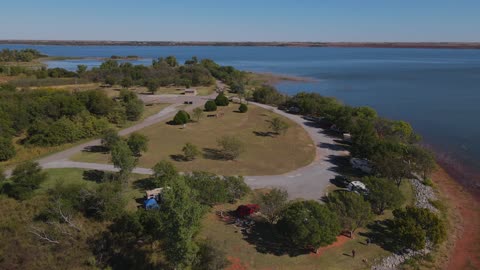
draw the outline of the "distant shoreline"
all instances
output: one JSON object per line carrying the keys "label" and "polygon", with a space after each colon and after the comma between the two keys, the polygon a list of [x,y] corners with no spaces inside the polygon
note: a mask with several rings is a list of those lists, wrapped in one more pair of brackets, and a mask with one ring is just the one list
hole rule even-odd
{"label": "distant shoreline", "polygon": [[0,44],[37,45],[52,45],[75,46],[226,46],[275,47],[329,47],[374,48],[414,48],[437,49],[480,49],[480,42],[219,42],[213,41],[209,42],[193,41],[183,41],[179,42],[175,41],[111,41],[89,40],[0,40]]}

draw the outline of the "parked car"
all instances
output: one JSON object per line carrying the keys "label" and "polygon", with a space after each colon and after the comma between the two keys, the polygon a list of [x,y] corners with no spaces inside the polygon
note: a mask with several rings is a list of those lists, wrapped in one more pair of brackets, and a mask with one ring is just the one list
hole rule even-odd
{"label": "parked car", "polygon": [[347,185],[347,189],[352,192],[355,192],[361,194],[368,194],[368,190],[365,185],[365,184],[360,181],[352,181]]}
{"label": "parked car", "polygon": [[351,157],[350,162],[353,168],[358,169],[365,173],[370,173],[372,172],[372,168],[369,161],[365,159],[356,158],[352,158]]}

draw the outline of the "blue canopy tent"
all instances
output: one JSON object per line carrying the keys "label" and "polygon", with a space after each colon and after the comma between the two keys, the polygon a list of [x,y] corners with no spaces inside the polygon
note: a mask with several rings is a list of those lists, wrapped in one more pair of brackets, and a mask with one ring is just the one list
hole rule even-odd
{"label": "blue canopy tent", "polygon": [[145,210],[146,209],[148,210],[153,209],[159,209],[159,206],[157,202],[154,198],[151,198],[144,201]]}

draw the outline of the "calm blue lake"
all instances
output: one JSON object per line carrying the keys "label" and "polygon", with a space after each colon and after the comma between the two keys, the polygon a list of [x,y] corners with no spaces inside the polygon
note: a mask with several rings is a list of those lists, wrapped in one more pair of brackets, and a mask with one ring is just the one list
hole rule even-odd
{"label": "calm blue lake", "polygon": [[[382,116],[409,121],[424,138],[444,159],[453,160],[458,164],[467,164],[471,168],[480,169],[480,145],[477,141],[480,137],[480,50],[416,49],[342,48],[298,48],[276,47],[147,47],[125,46],[42,46],[20,45],[0,45],[0,48],[35,48],[42,52],[51,56],[108,57],[112,55],[136,55],[143,58],[133,63],[150,65],[152,58],[174,55],[182,62],[194,55],[200,58],[210,58],[224,65],[230,65],[243,70],[275,73],[314,78],[316,82],[302,83],[293,82],[279,83],[278,88],[287,93],[292,94],[301,91],[312,91],[329,96],[333,96],[350,105],[367,105],[377,109]],[[86,64],[91,67],[100,65],[99,60],[82,60],[54,61],[48,62],[49,67],[62,67],[75,71],[77,64]]]}

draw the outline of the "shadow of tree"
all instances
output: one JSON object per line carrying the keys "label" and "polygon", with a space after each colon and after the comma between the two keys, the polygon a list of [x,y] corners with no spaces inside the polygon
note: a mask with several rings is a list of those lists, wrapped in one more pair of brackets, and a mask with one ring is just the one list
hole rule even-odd
{"label": "shadow of tree", "polygon": [[329,155],[327,158],[329,162],[333,164],[334,166],[328,169],[339,174],[347,177],[351,177],[360,178],[367,175],[359,170],[352,168],[351,164],[350,163],[350,157],[348,156],[343,156]]}
{"label": "shadow of tree", "polygon": [[137,180],[134,182],[133,183],[134,188],[141,190],[147,190],[152,189],[157,187],[152,177],[148,177],[146,178],[145,178]]}
{"label": "shadow of tree", "polygon": [[275,133],[269,131],[265,132],[259,131],[253,131],[253,132],[256,136],[267,137],[274,137]]}
{"label": "shadow of tree", "polygon": [[92,145],[94,146],[88,146],[86,147],[81,151],[85,152],[98,153],[108,153],[109,149],[101,145]]}
{"label": "shadow of tree", "polygon": [[203,148],[203,157],[207,159],[218,160],[225,160],[225,158],[221,150],[217,149],[209,148]]}
{"label": "shadow of tree", "polygon": [[370,239],[372,244],[373,243],[377,244],[384,249],[391,252],[398,252],[398,248],[395,243],[397,242],[393,234],[391,229],[393,225],[393,221],[391,219],[387,219],[382,221],[376,221],[368,225],[367,227],[370,231],[358,233],[361,235],[366,237]]}
{"label": "shadow of tree", "polygon": [[281,237],[274,227],[270,224],[265,222],[257,222],[248,229],[242,229],[242,233],[246,241],[251,244],[254,245],[257,251],[264,254],[272,254],[277,256],[288,255],[292,257],[310,253],[311,250],[304,249],[300,249],[296,247],[291,246],[285,239]]}
{"label": "shadow of tree", "polygon": [[346,150],[344,146],[338,144],[326,143],[321,143],[317,146],[321,148],[325,148],[335,151],[342,151]]}
{"label": "shadow of tree", "polygon": [[180,154],[173,154],[169,156],[171,157],[170,158],[175,161],[180,162],[184,162],[188,161],[184,155]]}
{"label": "shadow of tree", "polygon": [[82,176],[84,180],[91,181],[98,183],[106,182],[115,180],[117,175],[113,172],[107,172],[99,170],[87,170],[83,172]]}

